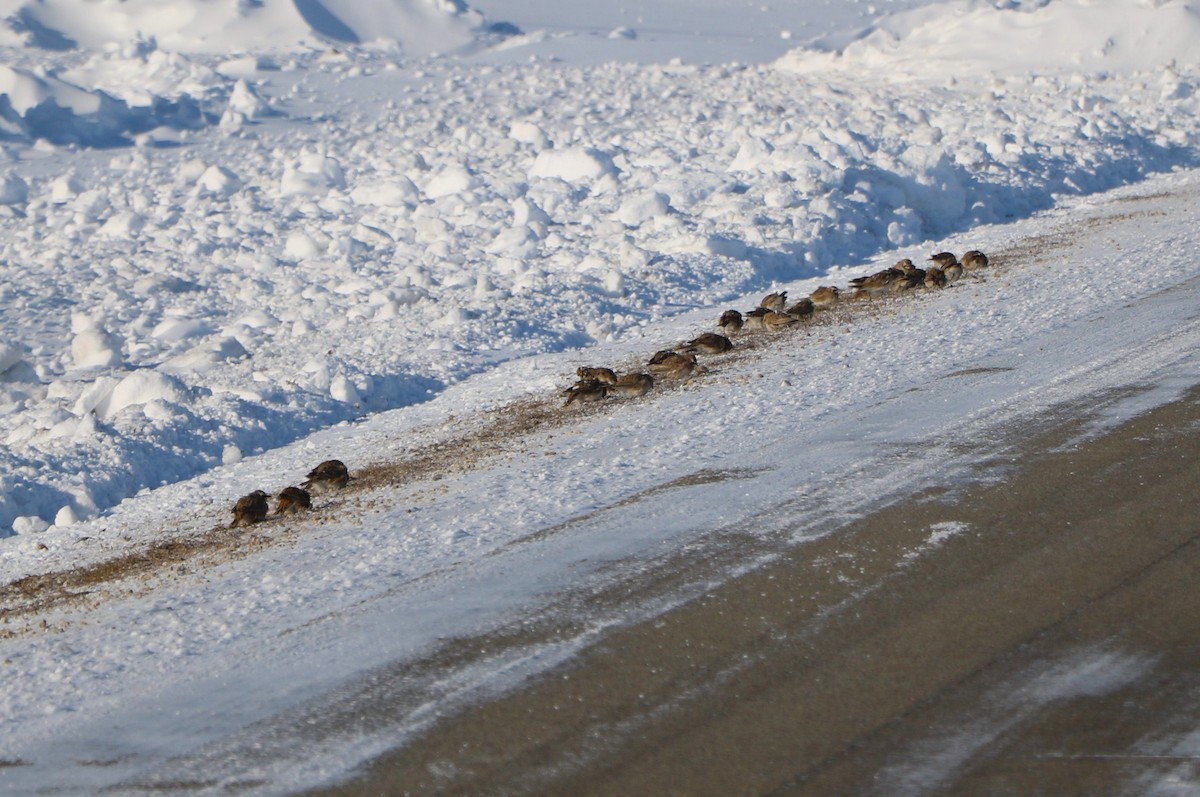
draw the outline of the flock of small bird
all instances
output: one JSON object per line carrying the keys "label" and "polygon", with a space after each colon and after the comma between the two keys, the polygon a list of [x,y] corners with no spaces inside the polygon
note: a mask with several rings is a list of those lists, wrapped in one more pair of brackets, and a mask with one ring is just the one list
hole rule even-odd
{"label": "flock of small bird", "polygon": [[[280,491],[276,497],[275,515],[286,515],[311,510],[313,495],[336,491],[345,486],[350,479],[348,469],[342,461],[334,459],[322,462],[307,474],[307,478],[300,487],[290,486]],[[266,520],[270,512],[269,495],[261,490],[256,490],[238,499],[233,509],[234,519],[229,528],[249,526]]]}
{"label": "flock of small bird", "polygon": [[[646,364],[646,372],[629,373],[618,376],[612,369],[603,367],[581,367],[576,370],[577,381],[564,391],[566,407],[576,402],[597,402],[611,396],[628,397],[644,395],[654,387],[655,379],[680,380],[690,378],[700,368],[696,354],[715,355],[732,350],[735,346],[729,336],[745,331],[780,331],[810,320],[817,311],[827,309],[840,302],[842,291],[836,286],[820,286],[807,296],[789,305],[786,291],[771,293],[764,297],[756,308],[744,314],[735,309],[726,310],[720,317],[718,326],[724,334],[705,333],[673,349],[657,351]],[[853,299],[896,293],[918,288],[939,289],[954,283],[966,273],[987,268],[989,260],[980,250],[969,250],[960,259],[951,252],[939,252],[929,258],[931,265],[924,269],[916,267],[910,258],[902,259],[890,268],[850,281]]]}
{"label": "flock of small bird", "polygon": [[[767,294],[756,308],[744,314],[732,308],[720,316],[718,325],[724,334],[704,333],[674,349],[660,350],[651,357],[643,371],[619,375],[607,367],[579,367],[576,373],[578,381],[565,391],[566,404],[601,401],[611,396],[624,397],[642,396],[652,390],[657,380],[685,380],[701,369],[696,354],[715,355],[731,351],[735,347],[729,336],[744,331],[779,331],[807,321],[817,312],[831,307],[840,301],[842,291],[835,286],[822,286],[789,306],[786,291]],[[852,298],[870,297],[918,288],[938,289],[953,283],[966,273],[988,267],[988,256],[977,250],[970,250],[960,258],[949,252],[934,253],[929,259],[932,265],[925,269],[917,268],[910,259],[902,259],[893,266],[871,275],[851,280]],[[313,495],[339,490],[349,482],[350,474],[341,460],[327,460],[310,471],[301,486],[288,486],[275,496],[275,515],[285,515],[311,510]],[[237,500],[233,510],[234,519],[229,528],[249,526],[266,520],[270,512],[269,495],[260,489]]]}

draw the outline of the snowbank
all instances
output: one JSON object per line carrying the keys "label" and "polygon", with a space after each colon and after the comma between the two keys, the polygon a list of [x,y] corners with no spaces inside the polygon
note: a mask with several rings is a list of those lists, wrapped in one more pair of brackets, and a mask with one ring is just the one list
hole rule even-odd
{"label": "snowbank", "polygon": [[382,41],[399,45],[411,55],[453,51],[469,44],[484,26],[483,17],[459,0],[262,0],[258,2],[217,2],[210,0],[126,0],[120,3],[97,3],[86,0],[2,0],[0,10],[6,29],[0,42],[19,43],[51,49],[81,48],[98,51],[112,44],[122,45],[137,39],[153,39],[165,50],[184,53],[223,53],[322,47],[329,43],[355,44]]}
{"label": "snowbank", "polygon": [[1038,74],[1050,71],[1084,73],[1125,73],[1155,70],[1190,61],[1189,49],[1200,39],[1200,4],[1192,0],[1058,0],[1039,2],[993,2],[989,0],[956,0],[883,17],[840,51],[830,52],[823,58],[815,58],[813,50],[797,50],[780,59],[780,67],[806,72],[830,69],[865,70],[884,78],[905,77],[937,80],[979,74]]}

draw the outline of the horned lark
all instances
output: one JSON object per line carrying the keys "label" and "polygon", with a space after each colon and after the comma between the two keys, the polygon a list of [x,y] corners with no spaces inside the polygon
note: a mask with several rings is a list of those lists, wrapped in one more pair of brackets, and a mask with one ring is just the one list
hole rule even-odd
{"label": "horned lark", "polygon": [[840,290],[834,286],[821,286],[808,295],[815,307],[819,309],[824,309],[836,303],[840,296]]}
{"label": "horned lark", "polygon": [[813,315],[817,306],[810,298],[806,297],[798,301],[786,310],[786,314],[797,319],[806,319]]}
{"label": "horned lark", "polygon": [[988,256],[979,250],[971,250],[964,253],[961,261],[962,265],[966,270],[971,271],[986,268],[989,264]]}
{"label": "horned lark", "polygon": [[934,253],[928,259],[944,271],[946,267],[952,263],[957,262],[957,258],[953,253],[947,252]]}
{"label": "horned lark", "polygon": [[904,276],[903,272],[897,269],[889,268],[871,275],[852,279],[849,284],[856,290],[856,296],[868,295],[873,296],[891,290],[894,282]]}
{"label": "horned lark", "polygon": [[655,354],[648,363],[648,368],[654,376],[669,378],[681,378],[689,375],[696,369],[696,359],[695,354],[689,352],[681,353],[669,350],[662,350]]}
{"label": "horned lark", "polygon": [[731,350],[734,346],[728,337],[714,333],[704,333],[685,344],[682,348],[687,352],[709,354],[719,354]]}
{"label": "horned lark", "polygon": [[564,406],[568,406],[575,402],[596,402],[604,399],[607,395],[608,385],[594,379],[582,379],[566,391],[567,399]]}
{"label": "horned lark", "polygon": [[653,378],[647,373],[630,373],[623,375],[612,385],[607,388],[609,394],[624,397],[635,397],[645,395],[653,388]]}
{"label": "horned lark", "polygon": [[765,316],[772,311],[759,307],[747,313],[744,317],[744,325],[746,329],[753,330],[762,330],[766,328],[764,321]]}
{"label": "horned lark", "polygon": [[924,286],[925,270],[916,267],[908,258],[898,261],[894,268],[901,272],[901,276],[893,280],[891,286],[894,291],[901,291]]}
{"label": "horned lark", "polygon": [[964,274],[964,267],[962,263],[956,261],[944,267],[943,272],[946,278],[948,284],[957,281]]}
{"label": "horned lark", "polygon": [[617,377],[612,369],[600,367],[579,367],[576,372],[578,377],[582,380],[595,380],[605,384],[612,384],[617,381]]}
{"label": "horned lark", "polygon": [[342,461],[334,459],[325,461],[321,463],[308,473],[307,479],[301,486],[311,494],[317,494],[334,491],[345,487],[350,478],[348,470]]}
{"label": "horned lark", "polygon": [[787,290],[766,295],[760,302],[759,306],[768,310],[772,310],[782,313],[786,305],[787,299]]}
{"label": "horned lark", "polygon": [[283,489],[278,495],[276,501],[276,514],[291,514],[311,509],[311,496],[304,488],[290,486]]}
{"label": "horned lark", "polygon": [[729,309],[722,314],[717,325],[728,335],[740,331],[743,327],[744,323],[742,314],[735,309]]}
{"label": "horned lark", "polygon": [[785,329],[799,323],[799,319],[786,313],[772,311],[768,311],[763,318],[764,325],[768,331],[775,332]]}
{"label": "horned lark", "polygon": [[238,499],[233,509],[234,519],[229,528],[247,526],[261,522],[267,517],[269,509],[266,492],[260,490],[256,490],[251,493]]}

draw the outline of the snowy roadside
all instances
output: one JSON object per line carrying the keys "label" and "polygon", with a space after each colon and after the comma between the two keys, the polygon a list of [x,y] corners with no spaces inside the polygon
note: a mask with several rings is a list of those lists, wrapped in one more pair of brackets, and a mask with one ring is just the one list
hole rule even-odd
{"label": "snowy roadside", "polygon": [[[446,640],[517,622],[567,586],[610,584],[655,557],[732,529],[770,541],[794,529],[797,516],[812,518],[802,535],[820,534],[876,506],[927,487],[953,489],[957,476],[997,456],[987,445],[995,431],[1118,389],[1092,430],[1169,400],[1199,381],[1200,326],[1194,314],[1200,283],[1194,263],[1171,255],[1194,247],[1200,175],[1181,171],[1006,227],[981,228],[950,248],[978,245],[995,254],[996,266],[984,279],[865,308],[851,322],[782,335],[745,358],[710,358],[710,374],[646,401],[611,402],[596,410],[563,412],[568,422],[462,455],[484,457],[452,478],[360,493],[279,535],[286,544],[238,552],[238,558],[191,573],[173,573],[144,595],[49,615],[49,630],[4,641],[5,664],[21,687],[4,696],[3,715],[22,728],[2,755],[25,764],[0,771],[0,779],[17,787],[52,776],[64,786],[141,780],[166,784],[203,771],[217,783],[264,777],[263,794],[323,781],[406,737],[431,717],[423,707],[363,737],[343,729],[321,740],[295,737],[267,718],[284,723],[343,698],[339,685],[371,669],[428,655]],[[424,405],[326,432],[287,449],[244,461],[199,483],[165,487],[129,502],[105,521],[134,547],[155,541],[164,522],[208,530],[244,485],[281,483],[332,452],[355,464],[453,437],[462,421],[533,383],[544,396],[569,380],[580,354],[544,355],[498,368]],[[662,602],[586,625],[577,636],[440,675],[437,684],[464,699],[511,684],[570,655],[609,625],[664,608]],[[657,325],[642,341],[588,350],[589,364],[633,360],[712,325],[720,306]],[[1130,261],[1156,263],[1154,270],[1130,271]],[[698,588],[685,582],[670,604]],[[243,756],[254,739],[262,755]],[[815,281],[790,284],[797,295]],[[81,762],[108,761],[102,772]]]}

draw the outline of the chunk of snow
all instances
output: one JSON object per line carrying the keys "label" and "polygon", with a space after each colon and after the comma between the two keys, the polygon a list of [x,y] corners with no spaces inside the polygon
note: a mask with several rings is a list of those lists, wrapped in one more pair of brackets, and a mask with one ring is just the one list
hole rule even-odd
{"label": "chunk of snow", "polygon": [[304,260],[318,256],[324,251],[311,236],[300,230],[294,230],[289,232],[285,241],[284,253],[289,259]]}
{"label": "chunk of snow", "polygon": [[356,204],[393,208],[412,207],[420,201],[420,191],[410,179],[402,174],[385,181],[375,182],[357,186],[350,191],[349,196]]}
{"label": "chunk of snow", "polygon": [[661,192],[651,191],[630,197],[622,203],[616,214],[616,218],[624,224],[631,227],[638,227],[648,221],[667,213],[670,206],[669,197]]}
{"label": "chunk of snow", "polygon": [[171,371],[180,371],[201,372],[222,363],[247,357],[248,352],[242,343],[235,337],[227,336],[213,343],[201,344],[176,357],[171,358],[162,364],[162,368]]}
{"label": "chunk of snow", "polygon": [[190,404],[193,400],[193,394],[190,388],[177,377],[155,370],[144,369],[132,372],[116,384],[108,395],[96,404],[95,413],[103,420],[110,420],[122,410],[128,407],[144,404],[159,399],[177,404]]}
{"label": "chunk of snow", "polygon": [[22,362],[23,358],[27,353],[27,349],[19,344],[8,342],[0,342],[0,374],[4,374]]}
{"label": "chunk of snow", "polygon": [[557,178],[569,183],[596,181],[607,176],[615,177],[618,171],[611,157],[607,154],[593,148],[546,149],[538,154],[530,171],[530,177]]}
{"label": "chunk of snow", "polygon": [[55,514],[53,526],[62,527],[72,525],[79,522],[80,519],[74,508],[69,504],[64,506]]}
{"label": "chunk of snow", "polygon": [[86,189],[84,185],[75,175],[64,175],[55,179],[51,184],[50,201],[56,204],[62,204],[70,201]]}
{"label": "chunk of snow", "polygon": [[198,188],[203,192],[211,195],[228,197],[237,192],[241,186],[241,182],[235,173],[224,167],[217,165],[212,165],[207,168],[196,182]]}
{"label": "chunk of snow", "polygon": [[268,106],[255,92],[245,80],[238,80],[230,94],[228,102],[228,109],[239,114],[248,119],[259,118],[266,115],[269,110]]}
{"label": "chunk of snow", "polygon": [[464,194],[478,186],[479,182],[466,167],[459,165],[453,165],[445,169],[431,179],[425,188],[425,195],[432,199]]}
{"label": "chunk of snow", "polygon": [[532,122],[524,121],[514,122],[510,127],[509,136],[515,141],[529,145],[535,149],[540,150],[552,146],[552,142],[542,128]]}
{"label": "chunk of snow", "polygon": [[34,534],[44,532],[50,527],[50,523],[40,517],[31,515],[16,517],[12,523],[12,531],[19,535]]}
{"label": "chunk of snow", "polygon": [[128,211],[123,211],[109,217],[96,233],[101,238],[116,239],[128,239],[135,238],[141,231],[145,225],[145,220],[139,213]]}
{"label": "chunk of snow", "polygon": [[329,390],[331,395],[334,399],[344,403],[355,405],[361,405],[362,401],[362,397],[354,384],[345,376],[340,374],[333,377],[331,381]]}
{"label": "chunk of snow", "polygon": [[71,347],[73,364],[77,368],[106,367],[118,365],[121,360],[121,340],[99,328],[91,327],[77,332],[72,341]]}
{"label": "chunk of snow", "polygon": [[198,337],[210,334],[214,331],[213,327],[206,321],[202,319],[176,318],[168,318],[155,326],[151,333],[152,337],[165,342],[172,343],[177,342],[193,337]]}
{"label": "chunk of snow", "polygon": [[0,205],[19,205],[27,202],[29,191],[27,183],[18,175],[10,173],[0,178]]}
{"label": "chunk of snow", "polygon": [[222,463],[225,465],[235,464],[243,459],[243,452],[236,444],[227,444],[223,447],[222,454]]}
{"label": "chunk of snow", "polygon": [[292,196],[324,197],[332,189],[341,189],[345,187],[345,176],[338,160],[317,153],[305,152],[300,157],[298,161],[286,167],[281,181],[280,194],[285,197]]}

